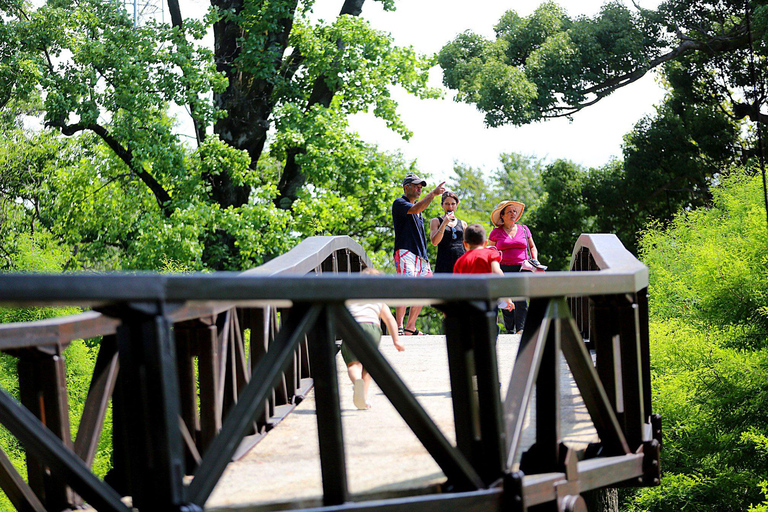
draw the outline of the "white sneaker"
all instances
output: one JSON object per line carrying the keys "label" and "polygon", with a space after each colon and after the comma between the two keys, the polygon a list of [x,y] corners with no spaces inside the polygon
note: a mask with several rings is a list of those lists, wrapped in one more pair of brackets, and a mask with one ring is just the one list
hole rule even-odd
{"label": "white sneaker", "polygon": [[371,407],[367,403],[365,397],[365,385],[364,380],[360,379],[353,382],[353,402],[356,407],[361,410],[365,410]]}

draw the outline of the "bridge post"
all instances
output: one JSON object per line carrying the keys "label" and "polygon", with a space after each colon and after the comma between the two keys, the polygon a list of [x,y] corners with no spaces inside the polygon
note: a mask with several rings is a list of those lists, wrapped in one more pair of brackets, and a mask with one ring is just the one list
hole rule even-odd
{"label": "bridge post", "polygon": [[[250,329],[250,356],[251,372],[253,372],[257,365],[266,355],[271,334],[270,324],[271,320],[271,311],[269,307],[257,308],[250,309],[247,318],[246,324]],[[255,428],[258,434],[266,431],[270,410],[269,401],[266,401],[255,418]]]}
{"label": "bridge post", "polygon": [[596,366],[597,372],[605,390],[614,412],[620,417],[624,410],[623,403],[617,389],[617,383],[619,379],[618,368],[616,358],[619,354],[618,344],[616,338],[618,334],[618,325],[611,303],[612,299],[608,296],[596,296],[592,298],[593,305],[591,309],[590,322],[592,329],[592,345],[595,351]]}
{"label": "bridge post", "polygon": [[451,394],[457,447],[468,460],[472,461],[474,466],[479,457],[479,447],[476,442],[479,437],[478,403],[473,384],[474,369],[475,363],[472,348],[472,325],[464,321],[464,313],[457,311],[461,305],[451,304],[450,307],[439,306],[446,314],[444,321],[451,388]]}
{"label": "bridge post", "polygon": [[495,304],[462,302],[439,306],[446,314],[444,322],[445,327],[457,446],[472,464],[487,486],[502,477],[505,469],[506,445],[501,405],[496,347],[498,328],[496,323],[498,313]]}
{"label": "bridge post", "polygon": [[[50,352],[45,350],[33,349],[22,350],[17,353],[18,361],[19,389],[21,403],[40,420],[69,448],[73,448],[69,419],[69,409],[67,396],[65,359],[58,348]],[[28,451],[27,456],[27,468],[29,484],[49,511],[69,508],[75,497],[60,475],[52,474],[44,464]]]}
{"label": "bridge post", "polygon": [[621,355],[621,367],[623,390],[624,410],[624,429],[628,444],[633,451],[638,449],[644,441],[644,425],[646,421],[644,402],[641,350],[640,345],[640,338],[638,330],[639,318],[638,305],[625,300],[619,306],[620,337]]}
{"label": "bridge post", "polygon": [[548,333],[536,384],[536,443],[542,457],[540,463],[551,471],[559,470],[561,465],[560,422],[560,382],[561,324],[559,319],[552,322]]}
{"label": "bridge post", "polygon": [[496,347],[498,332],[497,320],[498,312],[495,304],[487,303],[484,308],[480,308],[475,318],[473,333],[473,339],[480,419],[480,428],[482,451],[482,465],[476,468],[486,484],[490,484],[502,477],[505,471],[506,453],[506,435],[504,430],[501,406],[500,387]]}
{"label": "bridge post", "polygon": [[116,315],[123,319],[118,331],[119,356],[121,372],[118,377],[120,385],[116,391],[121,393],[117,403],[122,409],[117,415],[123,422],[113,428],[122,430],[116,439],[122,442],[113,449],[120,452],[127,464],[127,490],[133,498],[133,506],[143,511],[175,511],[184,503],[183,482],[185,461],[179,424],[180,411],[178,378],[171,320],[166,317],[166,305],[162,303],[128,304],[116,310]]}
{"label": "bridge post", "polygon": [[314,382],[323,493],[323,506],[343,505],[348,499],[347,474],[344,447],[336,362],[336,350],[334,321],[328,307],[324,307],[313,331],[309,335],[309,348],[312,364]]}

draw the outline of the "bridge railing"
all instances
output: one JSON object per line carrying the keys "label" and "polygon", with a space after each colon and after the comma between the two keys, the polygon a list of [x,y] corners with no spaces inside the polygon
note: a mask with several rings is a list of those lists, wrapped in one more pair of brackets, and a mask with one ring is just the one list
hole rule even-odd
{"label": "bridge railing", "polygon": [[[608,486],[658,484],[659,428],[651,413],[647,371],[647,313],[641,314],[648,279],[646,267],[624,258],[617,238],[591,235],[577,250],[578,258],[604,263],[601,270],[582,265],[578,271],[506,276],[451,276],[417,279],[389,276],[357,277],[346,273],[306,277],[327,270],[356,270],[368,265],[364,255],[337,241],[312,240],[318,246],[261,269],[241,274],[169,275],[0,275],[0,303],[15,305],[81,304],[103,313],[80,318],[82,335],[96,335],[95,323],[110,331],[102,343],[87,405],[86,424],[99,426],[113,385],[114,469],[105,483],[87,469],[96,427],[92,427],[87,441],[71,443],[67,418],[61,341],[35,342],[19,325],[17,345],[0,345],[0,349],[31,351],[33,355],[19,357],[19,370],[33,391],[21,392],[24,408],[4,392],[0,393],[0,422],[16,436],[42,471],[26,484],[5,459],[0,462],[0,485],[13,491],[19,510],[61,510],[77,503],[76,493],[99,510],[128,511],[120,497],[129,495],[138,511],[192,510],[203,505],[245,438],[259,434],[259,420],[268,414],[269,401],[282,387],[300,391],[304,374],[311,366],[317,412],[324,506],[354,510],[375,505],[350,502],[336,372],[335,339],[341,333],[383,392],[445,474],[446,480],[438,495],[387,499],[374,506],[421,509],[429,503],[456,511],[467,506],[522,509],[547,503],[562,510],[581,510],[581,492]],[[432,304],[444,313],[456,442],[450,443],[348,313],[345,302],[382,300],[391,305]],[[511,296],[531,299],[527,322],[504,401],[500,397],[496,343],[497,299]],[[560,353],[564,356],[601,440],[582,454],[560,441]],[[535,389],[536,443],[523,454],[519,453],[525,415],[533,401]],[[204,443],[196,442],[211,417],[223,419]],[[228,357],[201,356],[201,340]],[[595,366],[581,333],[588,332],[598,360]],[[72,338],[75,328],[58,325],[58,339]],[[200,384],[200,415],[195,417],[194,386]],[[204,397],[203,388],[222,394],[220,401]],[[602,325],[620,317],[619,329]],[[244,343],[244,325],[251,330],[249,343]],[[197,374],[188,361],[197,354]],[[212,408],[212,414],[204,413],[203,400]]]}
{"label": "bridge railing", "polygon": [[[121,392],[115,393],[119,370],[117,332],[123,321],[91,309],[81,314],[23,323],[0,324],[0,350],[17,358],[20,402],[90,468],[94,460],[110,400],[120,401]],[[250,379],[251,370],[265,355],[280,328],[281,310],[272,305],[256,308],[243,308],[231,303],[219,302],[213,304],[189,304],[166,313],[173,326],[181,412],[179,427],[184,442],[186,472],[192,473],[209,445],[221,429],[222,421]],[[371,265],[365,250],[350,237],[310,237],[287,253],[240,275],[249,276],[313,275],[357,272]],[[0,486],[18,510],[63,510],[83,502],[66,483],[31,451],[27,450],[27,482],[18,474],[5,453],[0,450]],[[285,370],[254,420],[252,429],[240,444],[233,458],[243,455],[300,403],[312,385],[306,339],[295,350],[292,364]],[[70,413],[66,390],[66,365],[63,352],[73,340],[102,338],[89,389],[74,442],[71,436]],[[120,488],[127,472],[120,451],[115,450],[113,474],[109,478]],[[132,433],[114,429],[115,446],[130,445]],[[119,404],[114,409],[116,425],[122,422]],[[0,287],[0,300],[7,298]]]}

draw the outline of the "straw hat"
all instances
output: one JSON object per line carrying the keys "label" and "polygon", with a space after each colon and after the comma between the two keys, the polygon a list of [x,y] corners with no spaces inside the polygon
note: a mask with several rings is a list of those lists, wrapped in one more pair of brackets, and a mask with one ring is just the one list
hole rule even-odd
{"label": "straw hat", "polygon": [[525,204],[517,201],[506,200],[508,201],[501,201],[493,210],[490,216],[491,221],[494,226],[499,227],[504,224],[500,216],[503,209],[509,206],[519,206],[519,214],[514,220],[515,224],[522,216],[523,212],[525,208]]}

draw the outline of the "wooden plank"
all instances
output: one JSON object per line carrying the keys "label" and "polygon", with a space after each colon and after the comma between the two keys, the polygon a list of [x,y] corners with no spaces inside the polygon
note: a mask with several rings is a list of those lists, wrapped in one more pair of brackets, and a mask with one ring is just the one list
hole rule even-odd
{"label": "wooden plank", "polygon": [[45,508],[37,496],[23,479],[4,451],[0,448],[0,486],[6,495],[18,512],[46,512]]}
{"label": "wooden plank", "polygon": [[75,453],[85,462],[86,466],[91,467],[96,453],[110,399],[114,390],[119,367],[117,349],[117,341],[115,335],[105,336],[100,345],[87,397],[84,406],[74,445]]}
{"label": "wooden plank", "polygon": [[[326,307],[320,317],[310,338],[310,344],[313,361],[317,426],[320,433],[318,437],[322,477],[323,497],[324,506],[340,505],[346,502],[348,498],[347,470],[345,457],[336,362],[334,317]],[[292,323],[290,318],[285,328]],[[292,359],[295,365],[295,353]]]}
{"label": "wooden plank", "polygon": [[446,346],[451,389],[451,398],[453,406],[454,426],[456,437],[456,446],[468,460],[473,461],[478,460],[479,456],[475,440],[479,435],[477,424],[479,423],[477,398],[474,389],[472,376],[475,372],[470,330],[472,330],[461,308],[454,309],[447,310],[444,322],[446,333]]}
{"label": "wooden plank", "polygon": [[523,333],[513,369],[504,403],[504,423],[506,427],[507,455],[506,465],[508,469],[512,467],[516,460],[519,445],[522,437],[525,415],[533,394],[533,388],[536,381],[551,321],[546,316],[547,300],[532,300],[528,312],[526,322],[527,326]]}
{"label": "wooden plank", "polygon": [[[295,507],[288,504],[283,504],[284,509],[295,509],[304,512],[469,512],[492,512],[505,510],[502,490],[498,488],[474,491],[462,493],[447,493],[378,499],[366,501],[366,495],[354,495],[354,501],[335,506],[321,506],[306,508],[301,508],[302,502],[298,502]],[[222,509],[210,508],[207,512],[227,511],[232,512],[264,512],[271,509],[263,506],[245,505],[241,506],[233,506]]]}
{"label": "wooden plank", "polygon": [[87,339],[105,335],[115,334],[119,320],[107,317],[95,311],[88,311],[81,314],[64,317],[59,317],[29,322],[0,324],[0,350],[7,350],[43,346],[66,346],[74,339]]}
{"label": "wooden plank", "polygon": [[624,429],[626,438],[630,448],[633,451],[639,448],[645,440],[643,436],[644,425],[647,419],[644,409],[643,384],[643,375],[640,343],[638,309],[636,304],[625,303],[619,306],[620,343],[621,357],[621,369],[624,403]]}
{"label": "wooden plank", "polygon": [[198,368],[200,392],[200,433],[199,450],[204,454],[222,427],[222,413],[219,386],[219,345],[217,341],[217,329],[215,325],[205,327],[201,326],[196,332],[199,345]]}
{"label": "wooden plank", "polygon": [[[197,379],[195,373],[193,352],[196,353],[196,331],[198,322],[193,321],[174,326],[176,360],[179,383],[179,400],[181,412],[180,416],[187,434],[190,438],[197,452],[196,436],[200,428],[198,416],[198,394]],[[197,464],[192,450],[187,447],[186,454],[186,473],[192,473]],[[184,436],[184,441],[188,446],[189,442]],[[185,436],[183,430],[181,435]]]}

